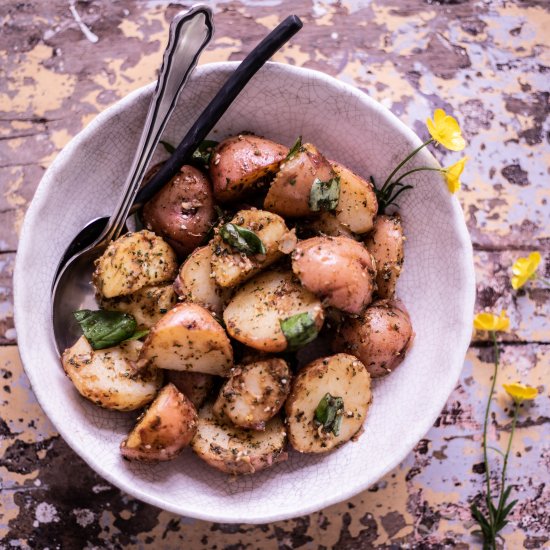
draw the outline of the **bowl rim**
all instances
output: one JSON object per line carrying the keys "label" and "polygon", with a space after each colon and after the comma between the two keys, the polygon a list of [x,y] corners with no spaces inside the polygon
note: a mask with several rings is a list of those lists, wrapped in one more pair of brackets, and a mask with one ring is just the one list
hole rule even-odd
{"label": "bowl rim", "polygon": [[[24,369],[35,397],[49,420],[64,440],[78,456],[99,475],[115,486],[142,501],[173,513],[206,521],[217,522],[258,524],[284,520],[309,514],[351,498],[367,489],[378,480],[370,480],[321,498],[309,504],[301,502],[293,513],[275,511],[251,518],[225,517],[205,510],[169,503],[132,485],[130,481],[116,477],[91,455],[87,455],[72,439],[70,431],[61,424],[56,423],[56,413],[40,390],[40,381],[34,371],[25,366],[30,361],[26,351],[27,343],[18,337],[17,345]],[[152,92],[156,82],[152,82],[131,92],[100,113],[59,152],[42,177],[25,215],[17,250],[25,249],[28,241],[32,239],[31,228],[47,197],[46,178],[57,164],[65,162],[89,136],[108,119],[125,109],[139,98]],[[455,350],[465,356],[470,343],[475,299],[475,274],[473,260],[473,248],[459,201],[453,195],[451,199],[455,223],[456,236],[468,261],[463,263],[464,274],[464,314],[468,315],[455,335]],[[423,143],[417,135],[387,108],[358,88],[317,70],[269,61],[259,72],[276,68],[302,77],[306,77],[341,89],[376,111],[391,125],[395,127],[414,147]],[[416,424],[417,440],[421,439],[433,425],[460,377],[462,367],[448,377],[446,385],[436,395],[432,414]],[[24,283],[21,273],[21,255],[18,250],[15,262],[14,275],[14,321],[18,336],[25,331],[16,328],[24,326],[24,313],[21,306]],[[235,61],[201,64],[195,70],[190,81],[191,86],[193,78],[201,78],[203,73],[234,70],[241,62]],[[395,452],[380,473],[379,480],[393,469],[408,456],[412,449],[404,448],[399,452]]]}

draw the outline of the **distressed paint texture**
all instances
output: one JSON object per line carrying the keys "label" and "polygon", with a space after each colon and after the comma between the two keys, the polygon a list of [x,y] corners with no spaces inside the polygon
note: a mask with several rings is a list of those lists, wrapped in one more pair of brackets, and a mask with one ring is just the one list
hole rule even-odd
{"label": "distressed paint texture", "polygon": [[[19,230],[24,212],[45,169],[64,145],[103,109],[155,77],[171,16],[186,3],[89,0],[75,3],[75,9],[99,41],[93,43],[83,34],[64,0],[45,2],[5,0],[0,7],[0,411],[0,546],[67,548],[300,548],[435,548],[475,546],[468,504],[480,498],[483,482],[479,427],[490,381],[492,350],[482,334],[475,335],[460,381],[433,428],[400,466],[358,497],[309,516],[262,526],[212,524],[178,517],[133,500],[95,475],[60,439],[36,403],[18,359],[13,319],[11,278]],[[520,500],[503,535],[506,548],[541,548],[548,543],[550,450],[546,439],[549,418],[547,377],[550,363],[549,292],[539,281],[514,294],[509,284],[510,266],[516,258],[535,248],[543,254],[542,272],[550,277],[549,98],[548,86],[550,13],[546,1],[494,1],[490,2],[395,0],[304,0],[220,1],[210,2],[216,13],[216,38],[200,61],[239,60],[288,13],[297,13],[306,24],[297,37],[274,57],[279,61],[317,69],[354,84],[388,107],[421,136],[425,135],[424,120],[439,106],[454,114],[462,123],[471,160],[464,175],[460,197],[474,245],[478,288],[478,309],[509,310],[514,331],[503,336],[501,382],[518,379],[540,388],[542,396],[523,410],[512,454],[510,479]],[[493,444],[504,444],[510,428],[510,407],[499,390],[491,426]],[[445,151],[437,150],[441,163],[449,162]]]}

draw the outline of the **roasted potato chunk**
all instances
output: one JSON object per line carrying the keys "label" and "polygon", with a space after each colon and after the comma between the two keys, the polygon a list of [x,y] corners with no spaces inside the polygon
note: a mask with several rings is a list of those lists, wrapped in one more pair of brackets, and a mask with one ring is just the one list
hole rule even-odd
{"label": "roasted potato chunk", "polygon": [[171,383],[191,401],[197,410],[203,405],[214,386],[216,378],[213,375],[189,371],[181,371],[167,370],[166,375],[167,381]]}
{"label": "roasted potato chunk", "polygon": [[366,246],[376,261],[377,271],[376,281],[377,287],[377,293],[380,298],[394,298],[397,280],[401,272],[404,259],[404,236],[401,221],[399,214],[395,214],[391,216],[383,215],[377,217],[374,223],[374,228],[365,241]]}
{"label": "roasted potato chunk", "polygon": [[120,448],[122,456],[127,459],[148,462],[168,461],[174,458],[190,443],[196,432],[198,416],[195,408],[188,398],[183,394],[172,384],[167,384],[159,393],[146,412],[139,418],[138,422],[125,440],[121,444]]}
{"label": "roasted potato chunk", "polygon": [[370,376],[365,367],[356,357],[345,354],[339,354],[318,359],[307,365],[300,371],[293,382],[290,394],[285,405],[290,444],[299,452],[316,453],[326,452],[348,441],[360,432],[372,399]]}
{"label": "roasted potato chunk", "polygon": [[264,431],[248,430],[222,423],[213,415],[212,404],[207,404],[199,412],[199,417],[197,433],[193,439],[191,445],[196,454],[211,466],[217,469],[230,474],[251,474],[257,472],[287,459],[287,455],[284,451],[286,440],[286,433],[284,425],[279,417],[272,418],[267,424]]}
{"label": "roasted potato chunk", "polygon": [[199,372],[224,376],[228,376],[233,360],[233,352],[229,339],[221,326],[207,310],[196,304],[184,303],[178,305],[167,313],[151,330],[144,343],[139,356],[139,367],[151,366],[164,369]]}
{"label": "roasted potato chunk", "polygon": [[142,216],[145,227],[164,238],[174,249],[180,257],[184,257],[190,253],[203,242],[214,221],[215,216],[211,184],[205,175],[199,170],[191,166],[185,165],[180,170],[149,202],[144,205]]}
{"label": "roasted potato chunk", "polygon": [[174,283],[175,290],[181,299],[185,301],[198,304],[215,314],[221,316],[224,304],[229,297],[229,291],[218,286],[212,274],[212,249],[209,245],[197,249],[188,257],[181,267],[177,278]]}
{"label": "roasted potato chunk", "polygon": [[309,237],[316,235],[323,236],[340,236],[353,239],[354,235],[347,225],[342,224],[334,214],[330,212],[323,212],[317,217],[309,219],[306,223],[301,226],[303,232]]}
{"label": "roasted potato chunk", "polygon": [[254,209],[239,211],[229,223],[251,231],[260,239],[265,248],[265,254],[245,254],[223,239],[223,228],[218,232],[211,244],[212,254],[211,258],[212,272],[216,283],[220,286],[225,288],[234,286],[248,279],[258,272],[277,261],[283,254],[278,247],[289,232],[283,219],[279,216],[270,212]]}
{"label": "roasted potato chunk", "polygon": [[266,176],[276,172],[280,163],[288,153],[288,148],[282,145],[262,137],[245,134],[227,138],[217,145],[212,153],[210,163],[210,176],[212,180],[216,200],[223,203],[237,199],[255,188],[254,184]]}
{"label": "roasted potato chunk", "polygon": [[87,399],[104,408],[125,411],[131,411],[142,407],[153,400],[162,383],[163,375],[161,371],[151,368],[136,374],[136,363],[142,343],[138,341],[127,341],[115,347],[98,350],[93,350],[87,339],[83,335],[72,347],[65,350],[62,356],[62,366],[80,394]]}
{"label": "roasted potato chunk", "polygon": [[372,184],[368,182],[339,163],[332,162],[332,167],[339,179],[340,183],[340,193],[338,205],[335,211],[335,215],[338,221],[355,233],[358,234],[366,233],[372,229],[375,217],[378,209],[378,205],[375,193]]}
{"label": "roasted potato chunk", "polygon": [[330,237],[326,236],[308,239],[299,243],[292,255],[292,269],[306,289],[312,292],[323,300],[325,304],[335,307],[349,313],[358,314],[371,302],[374,288],[375,265],[369,252],[361,243],[345,237]]}
{"label": "roasted potato chunk", "polygon": [[329,161],[310,143],[306,143],[289,159],[282,162],[279,170],[272,183],[264,202],[264,208],[285,217],[305,217],[311,215],[310,204],[311,189],[315,180],[327,181],[336,176]]}
{"label": "roasted potato chunk", "polygon": [[339,336],[335,339],[334,346],[335,351],[343,351],[359,358],[365,365],[371,376],[375,378],[387,375],[391,372],[404,360],[406,352],[412,343],[414,335],[409,315],[401,303],[387,300],[382,300],[373,303],[367,309],[362,317],[348,320],[342,324]]}
{"label": "roasted potato chunk", "polygon": [[144,287],[137,291],[131,294],[114,298],[100,298],[100,304],[101,308],[109,311],[118,311],[131,314],[135,319],[140,328],[150,328],[169,310],[177,304],[177,296],[171,283],[162,285]]}
{"label": "roasted potato chunk", "polygon": [[213,407],[214,414],[222,421],[229,421],[237,426],[258,430],[265,430],[266,422],[278,413],[286,398],[290,389],[291,372],[284,359],[274,358],[240,366],[233,369],[229,378],[223,386]]}
{"label": "roasted potato chunk", "polygon": [[323,309],[319,300],[311,293],[294,280],[290,272],[270,271],[256,276],[242,287],[237,290],[224,312],[224,320],[227,330],[232,337],[248,346],[262,351],[275,353],[285,351],[289,346],[280,322],[299,314],[308,314],[318,331],[322,326],[324,318]]}
{"label": "roasted potato chunk", "polygon": [[173,280],[177,273],[177,258],[171,247],[161,238],[149,231],[143,230],[138,232],[128,233],[116,240],[111,242],[101,257],[96,260],[93,278],[93,283],[100,296],[104,298],[110,298],[132,294],[147,286],[155,286]]}

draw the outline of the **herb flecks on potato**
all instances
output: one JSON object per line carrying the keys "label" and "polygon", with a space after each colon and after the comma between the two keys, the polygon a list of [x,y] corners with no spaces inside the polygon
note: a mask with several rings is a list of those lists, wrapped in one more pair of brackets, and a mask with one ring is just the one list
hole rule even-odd
{"label": "herb flecks on potato", "polygon": [[93,282],[100,296],[104,298],[112,298],[131,294],[146,286],[158,285],[173,280],[177,272],[177,259],[173,250],[162,238],[147,230],[131,232],[110,243],[103,255],[96,261]]}

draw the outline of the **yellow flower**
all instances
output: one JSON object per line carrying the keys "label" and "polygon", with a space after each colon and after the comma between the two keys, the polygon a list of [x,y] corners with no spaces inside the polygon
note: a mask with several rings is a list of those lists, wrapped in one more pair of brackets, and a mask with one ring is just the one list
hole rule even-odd
{"label": "yellow flower", "polygon": [[495,314],[486,312],[477,314],[474,319],[474,326],[476,330],[499,331],[508,331],[510,324],[510,320],[507,316],[505,310],[502,310],[500,316],[496,316]]}
{"label": "yellow flower", "polygon": [[509,384],[503,384],[503,387],[508,394],[518,405],[525,400],[533,400],[537,396],[538,392],[537,388],[532,387],[528,386],[518,383],[513,383]]}
{"label": "yellow flower", "polygon": [[455,151],[460,151],[464,149],[466,144],[461,134],[461,130],[458,123],[454,117],[446,114],[444,110],[440,109],[436,109],[434,113],[434,120],[428,118],[426,122],[428,130],[433,139],[448,149]]}
{"label": "yellow flower", "polygon": [[511,283],[513,288],[517,290],[523,286],[529,279],[533,278],[538,267],[541,261],[541,254],[538,252],[533,252],[527,257],[522,257],[517,260],[514,263],[512,267],[512,274]]}
{"label": "yellow flower", "polygon": [[460,188],[460,177],[464,169],[465,164],[469,157],[465,157],[448,167],[443,169],[448,188],[451,193],[456,193]]}

